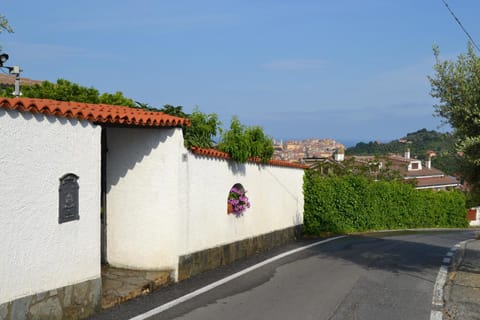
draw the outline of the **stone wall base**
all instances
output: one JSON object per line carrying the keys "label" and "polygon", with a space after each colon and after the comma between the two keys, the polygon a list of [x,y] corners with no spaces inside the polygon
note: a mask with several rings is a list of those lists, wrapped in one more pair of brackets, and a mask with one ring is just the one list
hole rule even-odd
{"label": "stone wall base", "polygon": [[101,278],[96,279],[60,288],[17,299],[0,305],[0,320],[41,320],[82,319],[92,315],[101,309],[102,285]]}
{"label": "stone wall base", "polygon": [[179,260],[178,279],[180,281],[205,271],[213,269],[221,266],[230,264],[236,260],[252,255],[256,253],[268,250],[276,246],[281,245],[300,237],[304,225],[300,225],[276,231],[266,234],[220,246],[196,252],[186,255],[180,256]]}

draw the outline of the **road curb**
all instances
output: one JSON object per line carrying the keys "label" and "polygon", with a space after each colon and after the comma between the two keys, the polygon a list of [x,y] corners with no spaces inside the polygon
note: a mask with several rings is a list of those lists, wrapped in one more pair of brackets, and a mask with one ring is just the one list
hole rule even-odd
{"label": "road curb", "polygon": [[444,289],[443,319],[447,319],[451,320],[456,319],[479,319],[478,315],[480,311],[480,276],[479,272],[480,262],[480,241],[475,239],[472,239],[462,242],[452,259],[452,263],[449,269],[448,277]]}
{"label": "road curb", "polygon": [[445,284],[444,291],[444,296],[443,298],[444,302],[444,306],[449,301],[450,297],[451,289],[454,284],[454,283],[456,272],[459,266],[463,261],[464,260],[466,244],[471,241],[473,241],[473,239],[465,242],[461,243],[454,255],[453,255],[451,264],[448,271],[447,280]]}

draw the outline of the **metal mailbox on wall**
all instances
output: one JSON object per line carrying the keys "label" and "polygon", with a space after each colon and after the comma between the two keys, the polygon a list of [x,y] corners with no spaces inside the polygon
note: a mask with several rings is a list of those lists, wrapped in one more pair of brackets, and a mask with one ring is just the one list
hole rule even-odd
{"label": "metal mailbox on wall", "polygon": [[78,181],[79,177],[72,173],[68,173],[60,178],[59,195],[59,223],[62,223],[75,220],[79,220],[79,186]]}

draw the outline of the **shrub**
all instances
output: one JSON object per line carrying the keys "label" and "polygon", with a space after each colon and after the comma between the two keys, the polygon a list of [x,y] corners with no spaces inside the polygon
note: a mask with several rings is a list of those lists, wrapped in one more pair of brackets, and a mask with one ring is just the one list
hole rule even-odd
{"label": "shrub", "polygon": [[416,190],[412,185],[399,181],[374,181],[362,176],[327,177],[319,175],[312,171],[306,171],[304,181],[304,196],[305,200],[304,215],[305,233],[314,234],[325,231],[342,233],[359,231],[412,228],[431,227],[465,227],[469,224],[466,219],[465,198],[460,191],[448,191]]}

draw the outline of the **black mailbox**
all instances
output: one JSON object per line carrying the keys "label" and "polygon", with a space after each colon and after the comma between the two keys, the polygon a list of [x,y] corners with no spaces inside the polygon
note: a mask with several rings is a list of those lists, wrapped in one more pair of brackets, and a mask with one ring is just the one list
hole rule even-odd
{"label": "black mailbox", "polygon": [[59,223],[62,223],[75,220],[79,220],[79,186],[78,181],[79,177],[72,173],[68,173],[60,178],[59,195]]}

